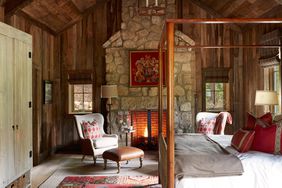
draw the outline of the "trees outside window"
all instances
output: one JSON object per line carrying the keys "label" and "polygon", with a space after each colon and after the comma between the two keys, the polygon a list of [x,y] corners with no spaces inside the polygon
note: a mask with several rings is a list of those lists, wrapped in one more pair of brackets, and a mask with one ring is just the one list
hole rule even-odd
{"label": "trees outside window", "polygon": [[215,111],[213,112],[222,111],[227,111],[229,106],[229,105],[228,83],[206,83],[205,86],[205,105],[206,111]]}
{"label": "trees outside window", "polygon": [[87,113],[87,112],[91,113],[93,108],[93,89],[92,84],[70,84],[69,87],[69,113]]}

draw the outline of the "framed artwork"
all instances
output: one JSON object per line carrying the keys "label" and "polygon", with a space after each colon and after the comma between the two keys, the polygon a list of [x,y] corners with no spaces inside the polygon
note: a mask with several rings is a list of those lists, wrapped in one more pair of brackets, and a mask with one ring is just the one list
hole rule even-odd
{"label": "framed artwork", "polygon": [[45,80],[43,84],[43,88],[44,90],[43,95],[44,93],[43,98],[43,102],[44,104],[48,104],[52,103],[52,82],[48,80]]}
{"label": "framed artwork", "polygon": [[[159,83],[159,52],[157,51],[130,51],[130,86],[157,86]],[[163,60],[165,60],[165,52],[163,52]],[[164,73],[163,79],[163,83],[165,83],[165,75]],[[163,71],[165,74],[165,66],[163,66]]]}

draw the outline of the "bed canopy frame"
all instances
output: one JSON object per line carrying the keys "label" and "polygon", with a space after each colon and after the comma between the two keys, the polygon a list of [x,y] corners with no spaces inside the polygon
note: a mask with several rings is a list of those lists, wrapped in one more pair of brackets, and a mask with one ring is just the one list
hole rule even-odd
{"label": "bed canopy frame", "polygon": [[[164,48],[167,54],[166,59],[166,73],[167,81],[166,79],[167,95],[167,111],[166,139],[162,132],[162,125],[160,122],[162,122],[163,102],[163,82],[159,82],[159,87],[158,85],[159,92],[159,137],[159,175],[161,183],[164,188],[173,188],[175,183],[174,178],[174,110],[174,51],[175,47],[174,40],[174,29],[176,24],[278,24],[282,23],[282,18],[226,18],[204,19],[198,18],[200,19],[167,19],[163,28],[159,45],[159,56],[160,60],[159,69],[160,76],[159,80],[163,80],[163,62],[162,55]],[[282,45],[256,45],[205,45],[183,46],[178,46],[176,47],[195,48],[278,48]]]}

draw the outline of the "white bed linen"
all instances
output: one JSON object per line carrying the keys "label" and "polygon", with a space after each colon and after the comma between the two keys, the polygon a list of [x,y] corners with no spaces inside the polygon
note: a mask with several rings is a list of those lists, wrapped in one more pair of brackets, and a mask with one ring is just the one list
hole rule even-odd
{"label": "white bed linen", "polygon": [[230,152],[234,154],[239,157],[242,162],[244,170],[243,175],[239,176],[232,176],[201,178],[197,178],[185,177],[180,180],[175,179],[175,187],[180,188],[282,188],[282,155],[275,155],[259,152],[254,151],[250,151],[246,153],[240,153],[231,147],[230,146],[232,135],[210,135],[211,138],[219,143]]}

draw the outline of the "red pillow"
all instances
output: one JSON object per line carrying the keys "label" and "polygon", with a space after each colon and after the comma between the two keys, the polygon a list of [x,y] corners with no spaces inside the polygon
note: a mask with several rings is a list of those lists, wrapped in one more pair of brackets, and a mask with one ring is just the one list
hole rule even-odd
{"label": "red pillow", "polygon": [[272,117],[271,113],[267,113],[262,116],[258,118],[257,118],[252,115],[248,113],[247,122],[246,126],[243,128],[249,130],[254,130],[256,126],[256,124],[258,124],[262,126],[262,127],[266,127],[272,124]]}
{"label": "red pillow", "polygon": [[87,122],[83,121],[81,124],[83,133],[84,134],[84,138],[87,139],[94,139],[101,138],[102,136],[101,131],[100,133],[100,128],[96,122],[96,121],[91,122]]}
{"label": "red pillow", "polygon": [[231,141],[231,145],[237,150],[240,152],[245,152],[249,151],[252,145],[252,144],[254,137],[255,131],[239,129],[233,136]]}
{"label": "red pillow", "polygon": [[249,130],[254,130],[256,122],[256,118],[252,115],[248,113],[247,118],[247,123],[245,127],[243,128]]}
{"label": "red pillow", "polygon": [[213,134],[213,132],[215,125],[216,120],[215,118],[213,119],[207,120],[204,118],[200,120],[197,128],[197,132],[200,133],[209,134]]}
{"label": "red pillow", "polygon": [[282,150],[282,134],[281,127],[278,126],[274,124],[269,127],[264,128],[260,126],[257,125],[255,128],[255,135],[251,149],[257,151],[265,152],[268,153],[277,154],[282,153],[281,148]]}

